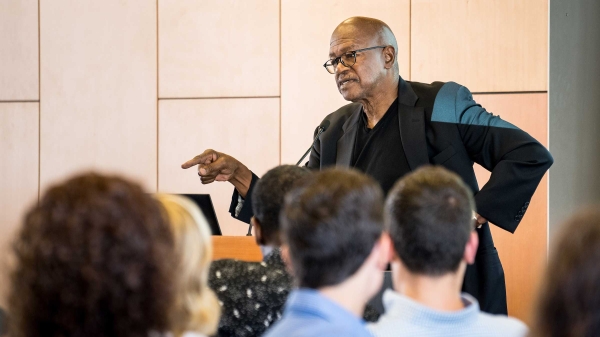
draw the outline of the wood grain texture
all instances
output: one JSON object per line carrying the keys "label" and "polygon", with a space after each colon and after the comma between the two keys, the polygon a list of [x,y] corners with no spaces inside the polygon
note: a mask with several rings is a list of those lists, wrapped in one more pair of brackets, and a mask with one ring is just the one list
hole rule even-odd
{"label": "wood grain texture", "polygon": [[0,101],[39,100],[39,64],[38,59],[39,55],[38,42],[38,0],[2,0],[0,4]]}
{"label": "wood grain texture", "polygon": [[41,92],[41,184],[42,190],[51,182],[79,171],[91,169],[130,176],[138,180],[151,192],[156,190],[157,172],[157,117],[156,2],[147,0],[131,2],[115,0],[92,2],[58,0],[50,2],[41,2]]}
{"label": "wood grain texture", "polygon": [[213,260],[225,259],[227,258],[232,259],[236,259],[245,261],[258,262],[262,261],[263,256],[258,245],[257,245],[253,236],[212,236],[213,252]]}
{"label": "wood grain texture", "polygon": [[548,61],[548,0],[495,0],[491,1],[477,0],[413,0],[412,4],[411,29],[411,79],[418,82],[453,81],[464,85],[474,92],[546,91],[548,87],[547,83]]}
{"label": "wood grain texture", "polygon": [[[515,233],[511,234],[495,226],[491,226],[494,241],[497,248],[505,271],[508,301],[509,315],[516,317],[527,323],[531,322],[531,312],[547,258],[548,215],[548,182],[546,174],[538,187],[522,220]],[[548,146],[548,130],[547,93],[538,94],[508,94],[474,95],[474,99],[488,110],[514,124],[534,137],[544,145]],[[476,164],[476,173],[480,187],[489,180],[490,173],[480,166]]]}
{"label": "wood grain texture", "polygon": [[275,0],[246,0],[242,1],[228,0],[159,0],[159,97],[229,97],[252,96],[279,96],[279,2]]}
{"label": "wood grain texture", "polygon": [[180,193],[211,194],[217,216],[224,235],[245,235],[249,225],[232,218],[228,211],[234,186],[226,182],[217,182],[207,185],[202,185],[197,174],[197,167],[185,170],[181,169],[181,164],[209,148],[232,155],[246,165],[259,176],[279,164],[279,98],[249,98],[247,99],[234,99],[160,100],[159,105],[159,191],[167,193]]}
{"label": "wood grain texture", "polygon": [[39,103],[0,103],[0,220],[0,306],[5,307],[8,287],[8,277],[10,261],[10,245],[16,232],[21,225],[24,212],[30,207],[36,204],[38,195],[38,147],[39,125],[38,121]]}
{"label": "wood grain texture", "polygon": [[347,18],[354,16],[365,16],[379,19],[387,23],[395,34],[399,46],[398,56],[400,73],[408,79],[409,63],[409,37],[410,9],[408,0],[391,1],[375,0],[361,0],[348,3],[332,1],[308,0],[310,1],[282,1],[281,18],[282,46],[281,88],[282,110],[281,118],[282,140],[281,146],[282,163],[295,163],[310,145],[314,130],[326,115],[349,103],[343,99],[336,87],[334,76],[328,73],[322,66],[328,59],[330,37],[337,25]]}

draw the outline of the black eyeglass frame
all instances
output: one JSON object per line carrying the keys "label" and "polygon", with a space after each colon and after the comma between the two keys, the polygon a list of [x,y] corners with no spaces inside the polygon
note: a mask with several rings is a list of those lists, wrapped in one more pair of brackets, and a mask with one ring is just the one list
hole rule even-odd
{"label": "black eyeglass frame", "polygon": [[[347,52],[336,58],[332,59],[329,60],[324,63],[323,66],[327,71],[328,73],[333,74],[335,73],[335,67],[341,62],[344,66],[348,67],[352,67],[356,62],[356,55],[357,53],[365,51],[380,48],[386,49],[385,48],[389,46],[373,46],[375,47],[370,47],[352,51]],[[346,64],[342,59],[342,57],[351,54],[354,60],[355,61],[351,64]],[[329,71],[328,66],[327,68],[329,62],[332,67],[333,67],[333,72]]]}

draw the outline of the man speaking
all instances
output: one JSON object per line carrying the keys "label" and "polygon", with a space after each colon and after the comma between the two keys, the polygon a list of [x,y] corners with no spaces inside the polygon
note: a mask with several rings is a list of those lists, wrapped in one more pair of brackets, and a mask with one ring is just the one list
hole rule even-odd
{"label": "man speaking", "polygon": [[[466,270],[463,290],[478,299],[483,312],[507,314],[504,273],[492,239],[488,221],[510,232],[514,232],[525,212],[532,196],[544,174],[553,162],[551,155],[542,145],[525,132],[488,112],[474,101],[469,89],[452,82],[436,82],[429,84],[405,81],[400,77],[397,56],[397,42],[389,26],[380,20],[353,16],[336,27],[330,39],[329,59],[323,66],[334,78],[339,91],[346,100],[353,102],[326,116],[324,121],[315,133],[322,132],[313,145],[307,166],[316,170],[335,165],[359,169],[377,180],[386,194],[397,180],[405,174],[427,164],[441,165],[458,174],[475,193],[477,231],[480,243],[475,263]],[[227,180],[235,186],[230,212],[237,218],[248,223],[251,216],[251,191],[258,178],[243,164],[227,154],[207,150],[182,165],[184,169],[198,164],[198,173],[203,184]],[[473,161],[492,172],[489,181],[479,190],[473,167]]]}

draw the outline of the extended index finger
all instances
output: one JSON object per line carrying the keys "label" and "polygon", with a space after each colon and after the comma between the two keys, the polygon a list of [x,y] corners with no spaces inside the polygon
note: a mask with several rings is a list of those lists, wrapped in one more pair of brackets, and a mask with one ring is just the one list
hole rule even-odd
{"label": "extended index finger", "polygon": [[201,154],[187,161],[180,166],[184,169],[186,169],[192,167],[199,164],[208,164],[214,161],[218,158],[218,156],[217,152],[211,149],[207,149]]}

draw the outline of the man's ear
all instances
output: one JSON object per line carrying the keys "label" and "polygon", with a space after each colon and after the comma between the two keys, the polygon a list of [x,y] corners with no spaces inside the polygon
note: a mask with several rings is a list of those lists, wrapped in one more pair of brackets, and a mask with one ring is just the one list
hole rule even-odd
{"label": "man's ear", "polygon": [[476,231],[472,231],[466,244],[464,253],[463,258],[467,264],[472,264],[475,262],[475,258],[477,251],[478,246],[479,244],[478,235]]}
{"label": "man's ear", "polygon": [[394,47],[392,46],[387,46],[383,51],[385,63],[385,67],[386,69],[390,69],[393,67],[396,60],[396,52]]}
{"label": "man's ear", "polygon": [[262,235],[261,226],[259,221],[253,216],[250,221],[254,231],[255,240],[258,245],[265,245],[264,239]]}
{"label": "man's ear", "polygon": [[287,270],[290,275],[293,275],[293,269],[289,253],[289,246],[286,244],[282,244],[280,247],[281,254],[282,260],[283,260]]}
{"label": "man's ear", "polygon": [[379,260],[379,267],[384,271],[386,270],[388,265],[391,261],[394,255],[392,240],[387,232],[383,232],[379,240],[381,252]]}

